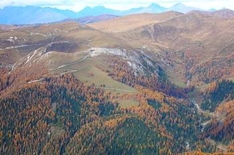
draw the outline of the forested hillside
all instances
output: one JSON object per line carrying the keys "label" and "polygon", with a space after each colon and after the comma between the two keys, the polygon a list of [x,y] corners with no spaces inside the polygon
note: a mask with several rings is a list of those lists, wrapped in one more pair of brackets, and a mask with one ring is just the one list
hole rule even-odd
{"label": "forested hillside", "polygon": [[195,11],[184,14],[175,12],[168,12],[160,14],[138,14],[87,25],[80,24],[74,21],[59,22],[54,24],[0,26],[0,150],[0,154],[70,154],[77,154],[81,155],[92,154],[150,154],[154,155],[215,153],[220,154],[234,154],[234,115],[233,48],[233,28],[234,21],[232,16],[224,16],[226,11],[222,10],[214,13]]}

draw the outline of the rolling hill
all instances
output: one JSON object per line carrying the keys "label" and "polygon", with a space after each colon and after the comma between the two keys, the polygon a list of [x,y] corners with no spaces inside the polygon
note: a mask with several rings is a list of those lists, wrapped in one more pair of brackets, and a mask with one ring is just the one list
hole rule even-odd
{"label": "rolling hill", "polygon": [[[114,20],[91,24],[90,26],[105,32],[112,33],[116,33],[126,39],[126,41],[133,40],[137,44],[141,46],[147,46],[150,48],[155,50],[160,49],[165,61],[169,61],[173,67],[171,73],[175,69],[181,73],[180,78],[191,82],[199,83],[208,83],[221,78],[232,78],[233,73],[231,61],[233,57],[232,52],[233,33],[232,28],[233,20],[232,16],[226,17],[221,16],[226,13],[226,10],[221,10],[216,12],[210,13],[200,12],[196,11],[185,14],[180,14],[173,12],[164,13],[157,16],[149,15],[135,15],[128,17],[128,16]],[[128,24],[126,17],[129,19],[129,23],[136,18],[136,25],[133,21],[132,24]],[[143,22],[138,22],[142,16]],[[159,20],[149,20],[154,18],[153,17],[157,18]],[[121,20],[125,21],[124,24],[121,24]],[[141,44],[139,44],[137,40],[141,40]],[[112,24],[117,26],[117,28],[113,27]],[[170,66],[166,68],[170,71]],[[204,70],[204,68],[209,68],[209,70]],[[169,19],[174,16],[175,18]],[[223,56],[220,56],[221,52]]]}
{"label": "rolling hill", "polygon": [[[105,21],[113,19],[120,17],[119,16],[107,14],[102,14],[104,15],[94,16],[87,16],[79,18],[76,20],[78,23],[86,24],[98,22]],[[73,20],[75,19],[70,19]]]}
{"label": "rolling hill", "polygon": [[176,12],[165,12],[167,13],[155,14],[140,14],[130,15],[118,18],[119,19],[114,19],[107,21],[100,22],[89,24],[90,27],[100,30],[104,32],[111,33],[116,33],[125,32],[139,28],[143,26],[150,25],[150,24],[163,22],[183,14]]}

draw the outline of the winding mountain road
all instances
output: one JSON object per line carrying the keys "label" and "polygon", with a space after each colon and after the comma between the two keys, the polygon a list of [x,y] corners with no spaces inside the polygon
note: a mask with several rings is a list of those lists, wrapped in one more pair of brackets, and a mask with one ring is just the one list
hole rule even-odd
{"label": "winding mountain road", "polygon": [[82,59],[77,60],[67,64],[59,66],[58,69],[61,69],[65,67],[71,66],[77,63],[79,63],[85,60],[89,57],[91,56],[89,55],[84,56]]}
{"label": "winding mountain road", "polygon": [[125,92],[132,93],[135,92],[130,90],[125,89],[121,89],[108,87],[97,87],[95,88],[99,88],[107,90],[113,90]]}
{"label": "winding mountain road", "polygon": [[[212,118],[214,117],[219,118],[219,115],[217,114],[202,110],[196,102],[195,100],[191,100],[191,101],[195,106],[196,107],[198,112],[202,114],[204,114],[210,116]],[[225,152],[227,151],[227,146],[221,143],[215,141],[210,138],[206,139],[213,145],[217,147],[219,149]],[[211,119],[207,121],[202,123],[201,125],[203,126],[203,130],[204,128],[207,124],[211,123]]]}

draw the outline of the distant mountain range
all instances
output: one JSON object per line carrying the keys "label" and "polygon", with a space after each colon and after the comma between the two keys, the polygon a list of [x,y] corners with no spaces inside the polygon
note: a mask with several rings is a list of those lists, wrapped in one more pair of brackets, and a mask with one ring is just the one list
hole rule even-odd
{"label": "distant mountain range", "polygon": [[107,15],[121,16],[125,15],[143,13],[159,13],[169,11],[175,11],[183,13],[186,13],[193,10],[201,10],[198,8],[190,7],[179,3],[175,5],[170,8],[166,8],[159,5],[155,3],[152,3],[152,4],[146,7],[135,8],[128,10],[122,11],[110,9],[103,6],[90,7],[86,7],[82,10],[78,12],[76,12],[69,10],[62,10],[54,8],[45,7],[31,6],[20,7],[10,6],[0,9],[0,24],[29,24],[44,23],[48,23],[60,21],[67,19],[75,19],[82,18],[88,16],[99,16],[104,14]]}

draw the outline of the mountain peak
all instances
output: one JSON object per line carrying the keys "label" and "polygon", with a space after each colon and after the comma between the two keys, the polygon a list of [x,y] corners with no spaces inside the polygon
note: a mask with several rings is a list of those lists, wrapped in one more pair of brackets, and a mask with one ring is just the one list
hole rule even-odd
{"label": "mountain peak", "polygon": [[170,10],[179,12],[184,13],[185,13],[195,10],[200,10],[200,9],[188,6],[187,6],[182,3],[178,3],[176,4],[170,8],[168,9]]}
{"label": "mountain peak", "polygon": [[101,9],[107,9],[103,6],[95,6],[93,7],[87,6],[82,10],[88,10]]}
{"label": "mountain peak", "polygon": [[166,9],[165,8],[156,3],[153,3],[151,4],[147,7],[143,8],[139,8],[138,12],[139,10],[138,14],[140,12],[141,13],[157,13],[162,12]]}
{"label": "mountain peak", "polygon": [[212,13],[215,15],[222,18],[234,18],[234,11],[226,8],[223,8],[223,9],[215,11]]}
{"label": "mountain peak", "polygon": [[108,9],[106,7],[102,6],[98,5],[100,6],[96,6],[92,8],[106,9]]}
{"label": "mountain peak", "polygon": [[182,3],[177,3],[173,6],[175,7],[179,7],[184,6],[182,7],[186,6]]}
{"label": "mountain peak", "polygon": [[83,10],[87,9],[91,9],[91,7],[90,6],[86,6]]}
{"label": "mountain peak", "polygon": [[165,8],[156,3],[151,3],[147,8],[160,9],[165,9]]}
{"label": "mountain peak", "polygon": [[150,6],[151,7],[161,7],[159,4],[155,3],[151,3]]}

